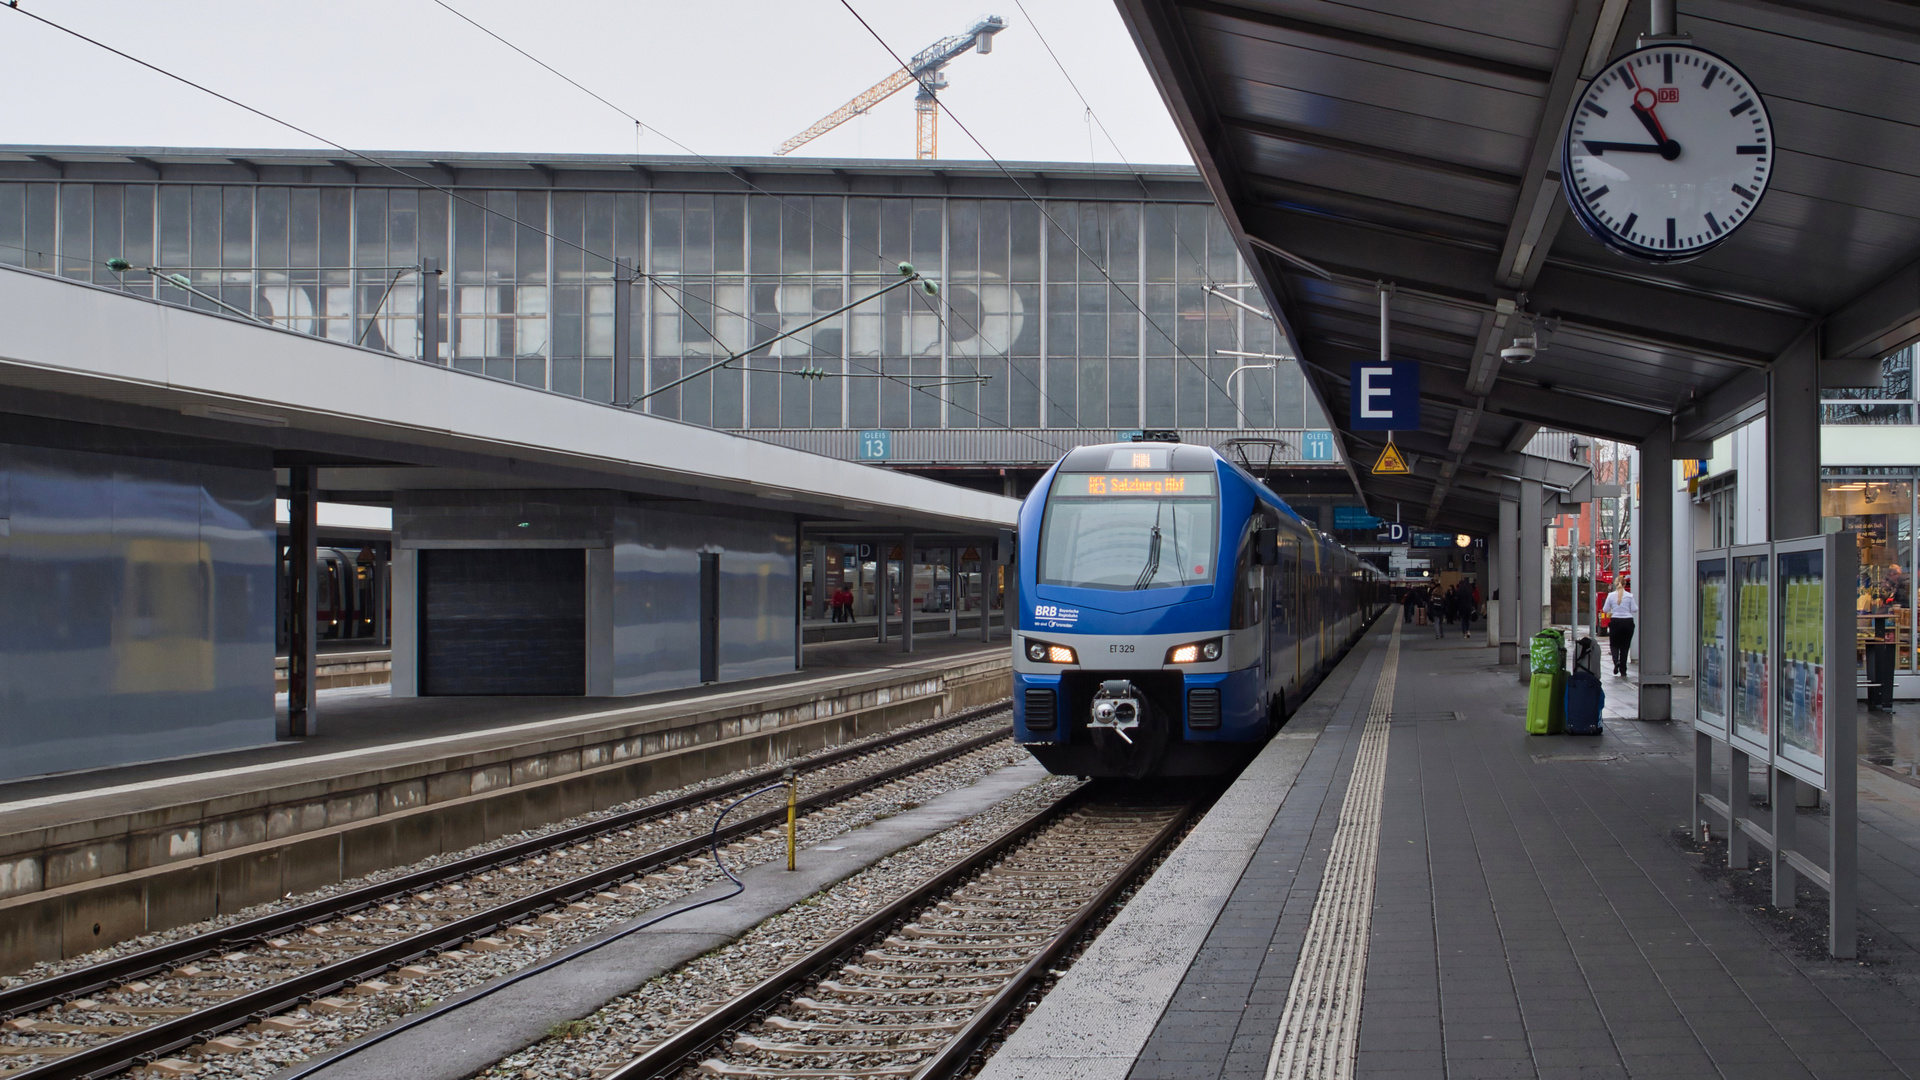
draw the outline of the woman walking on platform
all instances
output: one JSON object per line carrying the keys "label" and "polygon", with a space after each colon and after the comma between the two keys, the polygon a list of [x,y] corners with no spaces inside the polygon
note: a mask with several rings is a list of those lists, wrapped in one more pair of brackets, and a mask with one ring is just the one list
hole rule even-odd
{"label": "woman walking on platform", "polygon": [[1602,608],[1602,613],[1609,617],[1608,631],[1614,676],[1625,676],[1628,657],[1638,611],[1637,597],[1632,594],[1627,580],[1623,577],[1618,580],[1615,590],[1609,594]]}

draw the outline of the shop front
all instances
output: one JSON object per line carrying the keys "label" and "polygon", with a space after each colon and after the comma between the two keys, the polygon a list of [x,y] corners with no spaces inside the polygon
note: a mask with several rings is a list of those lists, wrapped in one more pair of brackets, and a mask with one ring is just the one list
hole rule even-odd
{"label": "shop front", "polygon": [[1916,485],[1916,470],[1912,468],[1823,468],[1821,507],[1823,532],[1851,531],[1855,534],[1859,558],[1854,600],[1856,657],[1864,666],[1867,647],[1875,642],[1894,646],[1897,697],[1920,698],[1920,667],[1916,666],[1911,582]]}

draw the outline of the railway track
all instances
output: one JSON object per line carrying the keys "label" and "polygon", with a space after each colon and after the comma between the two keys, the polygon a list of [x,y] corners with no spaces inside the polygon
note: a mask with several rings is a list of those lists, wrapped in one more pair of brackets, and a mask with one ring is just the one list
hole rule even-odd
{"label": "railway track", "polygon": [[[679,863],[706,850],[713,812],[733,798],[781,779],[785,770],[773,768],[411,873],[0,991],[0,1076],[12,1080],[73,1080],[107,1076],[193,1045],[215,1053],[246,1048],[241,1026],[264,1032],[298,1031],[305,1021],[275,1015],[305,1004],[312,1011],[350,1012],[398,983],[431,974],[432,963],[526,946],[603,907],[697,883]],[[797,761],[801,813],[815,815],[900,780],[987,749],[1007,737],[1002,703]],[[717,833],[734,863],[758,862],[784,844],[785,805],[735,820]]]}
{"label": "railway track", "polygon": [[808,953],[610,1073],[607,1080],[654,1080],[675,1076],[753,1080],[778,1077],[931,1078],[959,1075],[971,1057],[1112,903],[1181,832],[1198,804],[1093,798],[1084,787],[1040,811]]}

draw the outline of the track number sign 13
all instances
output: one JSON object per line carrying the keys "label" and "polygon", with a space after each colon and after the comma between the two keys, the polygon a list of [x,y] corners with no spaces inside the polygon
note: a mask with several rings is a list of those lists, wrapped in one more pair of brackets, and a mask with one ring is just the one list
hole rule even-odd
{"label": "track number sign 13", "polygon": [[1767,189],[1775,148],[1770,118],[1762,98],[1739,70],[1719,55],[1687,44],[1661,43],[1638,49],[1617,59],[1591,81],[1574,110],[1563,144],[1562,174],[1570,206],[1586,231],[1612,250],[1640,260],[1665,263],[1692,260],[1722,242],[1749,218]]}

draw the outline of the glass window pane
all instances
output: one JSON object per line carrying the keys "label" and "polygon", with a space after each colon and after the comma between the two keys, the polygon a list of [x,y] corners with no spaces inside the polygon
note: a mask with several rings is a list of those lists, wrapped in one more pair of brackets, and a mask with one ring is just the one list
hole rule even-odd
{"label": "glass window pane", "polygon": [[1040,415],[1040,360],[1031,358],[1018,358],[1009,362],[1012,374],[1008,381],[1010,404],[1008,422],[1015,427],[1038,428]]}
{"label": "glass window pane", "polygon": [[991,278],[1008,279],[1010,274],[1009,249],[1010,205],[1002,200],[991,200],[973,204],[978,207],[980,242],[980,256],[979,269],[984,279]]}
{"label": "glass window pane", "polygon": [[839,272],[842,267],[843,200],[837,197],[817,197],[812,199],[813,259],[812,269],[817,272]]}
{"label": "glass window pane", "polygon": [[677,274],[683,269],[682,252],[684,197],[679,195],[653,195],[651,210],[651,271],[660,274]]}
{"label": "glass window pane", "polygon": [[26,185],[17,183],[0,183],[0,264],[23,266],[27,264],[25,221]]}
{"label": "glass window pane", "polygon": [[714,269],[714,222],[713,199],[712,195],[687,195],[685,199],[684,238],[684,271],[689,274],[711,274]]}
{"label": "glass window pane", "polygon": [[911,261],[910,235],[911,207],[909,200],[901,199],[884,199],[879,201],[880,230],[880,246],[882,269],[891,270],[894,264],[903,261]]}
{"label": "glass window pane", "polygon": [[[44,272],[52,272],[55,268],[55,254],[57,247],[57,185],[37,183],[27,185],[25,204],[25,225],[28,268]],[[181,249],[184,254],[188,214],[180,213]],[[185,206],[186,189],[180,188],[182,206]]]}
{"label": "glass window pane", "polygon": [[96,281],[111,282],[116,281],[116,275],[106,269],[104,264],[108,259],[122,256],[124,251],[122,236],[124,189],[119,185],[103,184],[94,186],[93,249],[90,268]]}
{"label": "glass window pane", "polygon": [[1047,276],[1049,282],[1071,282],[1076,280],[1077,253],[1074,246],[1074,237],[1078,230],[1078,206],[1072,203],[1054,202],[1046,206],[1042,226],[1046,232],[1047,255]]}
{"label": "glass window pane", "polygon": [[749,272],[756,274],[776,274],[780,272],[780,206],[773,198],[766,196],[751,196],[749,200],[749,229],[748,242],[750,247]]}
{"label": "glass window pane", "polygon": [[353,192],[355,224],[355,252],[353,265],[363,267],[375,267],[386,265],[386,228],[388,211],[386,190],[362,188]]}
{"label": "glass window pane", "polygon": [[63,276],[91,280],[93,196],[92,186],[84,184],[61,184],[59,196],[60,216],[60,250],[62,257],[59,273]]}
{"label": "glass window pane", "polygon": [[1107,426],[1106,406],[1107,402],[1107,361],[1103,359],[1083,358],[1078,362],[1079,374],[1076,420],[1081,428],[1103,428]]}
{"label": "glass window pane", "polygon": [[[153,263],[154,239],[155,188],[150,185],[130,185],[125,190],[125,208],[123,240],[123,255],[137,268]],[[126,276],[131,280],[142,280],[144,274],[130,273]],[[4,211],[0,211],[0,218],[4,218]]]}
{"label": "glass window pane", "polygon": [[437,259],[443,270],[452,270],[448,240],[450,232],[449,197],[438,191],[417,192],[418,213],[417,222],[417,257],[429,257]]}
{"label": "glass window pane", "polygon": [[585,212],[585,194],[577,192],[555,192],[553,196],[552,213],[554,281],[559,282],[580,280],[585,275],[584,238]]}
{"label": "glass window pane", "polygon": [[1912,568],[1912,481],[1847,477],[1822,480],[1822,532],[1855,531],[1859,555],[1859,567],[1855,595],[1857,657],[1863,659],[1866,642],[1894,642],[1897,647],[1897,665],[1902,671],[1914,668],[1911,581]]}
{"label": "glass window pane", "polygon": [[[319,213],[319,265],[330,267],[346,267],[351,265],[351,192],[344,188],[324,188],[320,190]],[[194,212],[194,225],[197,238],[200,213],[199,193],[197,188]],[[345,281],[347,276],[340,272],[335,279]]]}
{"label": "glass window pane", "polygon": [[779,201],[781,228],[781,272],[788,274],[805,274],[812,266],[811,246],[812,226],[810,214],[810,200],[803,197],[793,197]]}
{"label": "glass window pane", "polygon": [[853,198],[848,200],[848,246],[851,252],[850,269],[856,272],[869,272],[880,268],[883,262],[879,234],[880,200],[872,198]]}
{"label": "glass window pane", "polygon": [[953,280],[970,279],[978,275],[980,263],[979,254],[981,224],[980,215],[980,203],[972,200],[953,200],[948,203],[949,219],[948,273]]}
{"label": "glass window pane", "polygon": [[517,219],[521,223],[516,230],[517,248],[517,274],[520,281],[545,281],[547,276],[547,232],[549,228],[548,197],[545,192],[521,192],[517,199]]}
{"label": "glass window pane", "polygon": [[917,199],[913,201],[912,252],[910,260],[925,273],[935,277],[940,273],[943,239],[944,212],[942,200]]}
{"label": "glass window pane", "polygon": [[1046,380],[1045,387],[1047,402],[1046,426],[1052,427],[1071,428],[1077,426],[1074,407],[1078,382],[1077,361],[1073,359],[1059,359],[1049,358],[1046,362]]}
{"label": "glass window pane", "polygon": [[586,195],[583,216],[582,245],[586,250],[582,257],[585,273],[592,278],[610,278],[612,273],[612,258],[619,257],[615,243],[615,195],[610,193],[591,193]]}
{"label": "glass window pane", "polygon": [[452,203],[454,223],[453,245],[455,278],[460,283],[477,284],[486,281],[487,237],[487,224],[491,214],[482,206],[469,199],[463,199]]}
{"label": "glass window pane", "polygon": [[1037,206],[1029,202],[1015,203],[1010,207],[1011,279],[1016,282],[1040,282],[1040,240],[1042,220]]}
{"label": "glass window pane", "polygon": [[514,280],[514,236],[516,201],[512,192],[488,192],[486,198],[486,266],[487,280],[492,283],[508,282]]}
{"label": "glass window pane", "polygon": [[745,267],[745,225],[746,201],[744,196],[732,195],[714,196],[715,246],[714,268],[717,273],[740,273]]}
{"label": "glass window pane", "polygon": [[1139,360],[1131,358],[1115,358],[1109,362],[1108,389],[1108,425],[1115,428],[1130,428],[1140,425],[1138,404],[1139,388]]}

